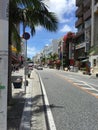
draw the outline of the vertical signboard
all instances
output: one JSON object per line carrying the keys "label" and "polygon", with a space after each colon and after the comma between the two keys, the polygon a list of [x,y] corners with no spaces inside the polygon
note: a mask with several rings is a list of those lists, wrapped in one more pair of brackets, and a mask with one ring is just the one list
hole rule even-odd
{"label": "vertical signboard", "polygon": [[75,48],[74,47],[74,43],[70,42],[69,45],[69,59],[74,59],[74,52]]}
{"label": "vertical signboard", "polygon": [[8,82],[7,84],[8,74],[8,16],[7,18],[8,14],[8,2],[10,1],[6,0],[0,0],[0,130],[7,130],[7,86]]}

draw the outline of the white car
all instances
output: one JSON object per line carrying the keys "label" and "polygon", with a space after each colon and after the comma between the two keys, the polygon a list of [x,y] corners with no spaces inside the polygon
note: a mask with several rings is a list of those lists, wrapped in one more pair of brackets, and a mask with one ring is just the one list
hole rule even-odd
{"label": "white car", "polygon": [[42,66],[38,66],[37,69],[38,70],[43,70],[43,67]]}

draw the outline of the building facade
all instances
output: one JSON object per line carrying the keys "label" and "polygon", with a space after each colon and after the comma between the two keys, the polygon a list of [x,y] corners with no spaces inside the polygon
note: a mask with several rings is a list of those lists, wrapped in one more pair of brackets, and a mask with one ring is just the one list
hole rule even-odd
{"label": "building facade", "polygon": [[75,47],[76,51],[76,53],[75,57],[76,55],[76,60],[82,61],[88,58],[88,54],[89,48],[91,45],[91,0],[86,0],[88,1],[82,0],[76,0],[76,4],[77,8],[76,12],[77,22],[76,20],[75,27],[77,28],[76,39],[76,49]]}
{"label": "building facade", "polygon": [[[85,66],[87,61],[90,61],[91,62],[91,66],[90,67],[94,69],[94,67],[97,67],[98,57],[97,59],[98,55],[98,52],[93,50],[90,54],[90,52],[91,48],[95,46],[97,47],[98,45],[98,28],[97,30],[98,26],[98,0],[76,0],[76,4],[77,8],[76,13],[77,20],[75,24],[76,29],[77,27],[76,41],[76,45],[75,50],[76,48],[76,55],[75,53],[76,59],[76,60],[81,62],[81,64]],[[96,72],[98,71],[96,68]],[[95,63],[96,61],[96,65]]]}

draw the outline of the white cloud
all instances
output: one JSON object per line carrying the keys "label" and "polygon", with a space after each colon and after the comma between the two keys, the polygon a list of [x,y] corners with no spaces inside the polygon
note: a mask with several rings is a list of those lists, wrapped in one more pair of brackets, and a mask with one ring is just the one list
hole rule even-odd
{"label": "white cloud", "polygon": [[72,28],[68,25],[66,25],[62,28],[61,28],[60,32],[68,32],[72,30]]}
{"label": "white cloud", "polygon": [[36,31],[41,31],[42,30],[42,26],[36,26],[35,30],[36,28]]}
{"label": "white cloud", "polygon": [[28,45],[27,50],[27,56],[31,58],[37,53],[40,52],[34,47],[29,47]]}
{"label": "white cloud", "polygon": [[66,21],[64,17],[64,14],[70,14],[74,11],[76,7],[75,6],[75,0],[45,0],[47,5],[48,5],[50,11],[55,12],[61,23],[67,22]]}
{"label": "white cloud", "polygon": [[73,25],[73,27],[66,24],[66,25],[63,26],[63,28],[61,28],[60,32],[66,32],[64,33],[71,31],[72,32],[76,32],[77,31],[75,27]]}

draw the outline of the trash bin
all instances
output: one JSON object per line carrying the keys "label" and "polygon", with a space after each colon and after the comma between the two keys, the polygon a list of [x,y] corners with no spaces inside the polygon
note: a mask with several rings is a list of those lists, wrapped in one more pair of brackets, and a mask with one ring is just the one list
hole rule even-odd
{"label": "trash bin", "polygon": [[17,78],[13,83],[14,88],[21,88],[22,84],[22,79],[21,78]]}
{"label": "trash bin", "polygon": [[74,67],[72,66],[70,66],[70,71],[73,72],[74,72]]}
{"label": "trash bin", "polygon": [[74,72],[78,72],[78,67],[74,67]]}

